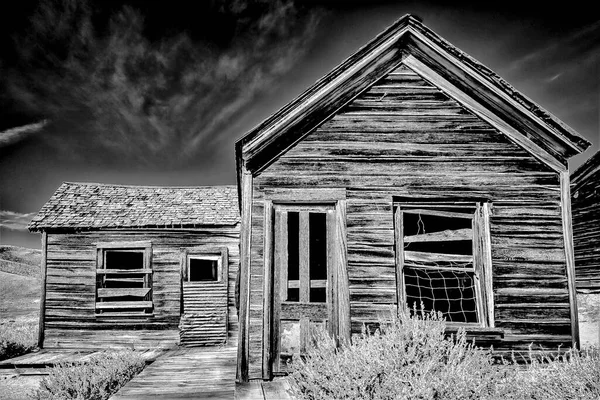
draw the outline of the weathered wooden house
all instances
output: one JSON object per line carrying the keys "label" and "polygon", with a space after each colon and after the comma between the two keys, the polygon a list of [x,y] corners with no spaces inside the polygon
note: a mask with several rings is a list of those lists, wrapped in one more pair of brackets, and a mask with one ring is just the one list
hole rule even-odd
{"label": "weathered wooden house", "polygon": [[176,345],[203,345],[224,343],[228,338],[237,339],[237,313],[234,302],[236,275],[239,263],[239,216],[235,186],[189,187],[152,187],[75,183],[63,183],[32,221],[29,230],[42,232],[43,278],[39,344],[47,348],[98,348],[118,346],[145,348]]}
{"label": "weathered wooden house", "polygon": [[600,152],[598,152],[571,174],[572,211],[576,276],[577,289],[583,292],[600,293]]}
{"label": "weathered wooden house", "polygon": [[285,359],[307,347],[311,330],[318,325],[345,339],[396,306],[423,302],[425,308],[444,312],[450,327],[464,326],[479,344],[493,345],[497,351],[526,350],[531,342],[549,348],[577,346],[578,332],[569,183],[568,158],[585,150],[590,144],[571,129],[509,85],[502,78],[431,31],[413,16],[405,16],[236,143],[236,154],[241,211],[240,334],[238,353],[238,380],[269,379],[286,371]]}

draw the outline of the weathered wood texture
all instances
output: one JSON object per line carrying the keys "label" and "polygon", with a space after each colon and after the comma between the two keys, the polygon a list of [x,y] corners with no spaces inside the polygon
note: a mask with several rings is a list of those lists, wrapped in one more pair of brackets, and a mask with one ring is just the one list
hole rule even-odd
{"label": "weathered wood texture", "polygon": [[123,387],[111,399],[135,400],[158,399],[218,399],[229,400],[234,398],[235,386],[236,356],[236,345],[235,341],[225,347],[182,348],[168,351]]}
{"label": "weathered wood texture", "polygon": [[406,66],[400,66],[303,139],[255,177],[253,187],[249,321],[249,378],[261,378],[263,338],[264,216],[264,200],[272,200],[271,193],[288,189],[346,188],[347,262],[352,333],[359,332],[363,323],[371,323],[397,304],[393,208],[394,199],[486,200],[491,202],[490,229],[492,253],[495,327],[505,330],[503,339],[490,340],[484,334],[477,343],[494,345],[497,350],[525,350],[531,342],[551,348],[571,345],[570,313],[561,212],[559,175],[486,122],[477,117]]}
{"label": "weathered wood texture", "polygon": [[184,313],[179,324],[181,341],[181,345],[189,346],[202,345],[215,345],[224,343],[227,339],[227,285],[221,282],[183,282]]}
{"label": "weathered wood texture", "polygon": [[[234,285],[239,263],[239,225],[234,226],[192,230],[154,230],[66,232],[62,233],[48,232],[47,247],[47,274],[45,304],[45,347],[76,348],[98,348],[123,345],[138,348],[173,345],[179,342],[178,325],[180,321],[182,292],[181,257],[185,249],[206,245],[228,248],[228,284],[227,288],[228,328],[230,336],[237,337],[237,315],[234,296],[235,289]],[[149,240],[152,244],[152,254],[150,264],[152,271],[152,291],[153,313],[146,317],[105,317],[95,312],[96,294],[97,243],[112,242],[128,242]],[[218,295],[223,297],[222,289]]]}
{"label": "weathered wood texture", "polygon": [[576,271],[576,281],[578,290],[586,292],[592,291],[596,292],[600,291],[600,152],[598,152],[571,175],[571,188],[574,246]]}

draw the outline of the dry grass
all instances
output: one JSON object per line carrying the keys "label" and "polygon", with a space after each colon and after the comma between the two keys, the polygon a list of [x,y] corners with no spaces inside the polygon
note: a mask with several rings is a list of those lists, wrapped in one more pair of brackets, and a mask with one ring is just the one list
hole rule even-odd
{"label": "dry grass", "polygon": [[93,355],[90,359],[79,363],[61,363],[52,368],[49,375],[41,381],[39,390],[34,394],[34,399],[41,400],[58,400],[73,399],[102,400],[107,399],[117,391],[136,375],[144,369],[146,363],[140,353],[130,350],[123,350],[114,352],[105,352]]}
{"label": "dry grass", "polygon": [[0,321],[0,360],[12,358],[28,353],[36,347],[38,331],[38,323],[37,316],[31,317],[21,317],[11,320],[5,319]]}

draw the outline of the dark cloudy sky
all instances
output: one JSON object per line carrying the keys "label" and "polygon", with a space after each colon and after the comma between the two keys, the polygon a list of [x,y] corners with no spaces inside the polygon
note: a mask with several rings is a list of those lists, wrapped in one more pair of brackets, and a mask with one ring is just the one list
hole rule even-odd
{"label": "dark cloudy sky", "polygon": [[15,11],[0,16],[0,243],[39,247],[39,236],[26,233],[24,226],[63,181],[78,181],[156,185],[206,185],[235,183],[234,140],[285,104],[407,12],[418,15],[431,29],[499,74],[512,85],[586,137],[594,147],[570,161],[574,169],[599,148],[600,16],[588,2],[572,1],[559,7],[527,8],[522,1],[484,2],[390,1],[297,0],[228,2],[217,0],[203,2],[165,1],[120,0],[85,2],[61,0],[39,2],[22,0],[14,3]]}

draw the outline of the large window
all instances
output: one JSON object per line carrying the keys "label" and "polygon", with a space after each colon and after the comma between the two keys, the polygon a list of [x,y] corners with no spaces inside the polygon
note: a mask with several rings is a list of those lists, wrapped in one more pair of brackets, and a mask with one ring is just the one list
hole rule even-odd
{"label": "large window", "polygon": [[149,243],[143,242],[133,243],[114,243],[98,244],[97,249],[96,294],[96,314],[103,316],[117,316],[121,317],[146,316],[153,313],[152,290],[152,271],[150,264],[151,247]]}
{"label": "large window", "polygon": [[491,260],[489,238],[489,203],[410,203],[396,203],[396,226],[399,298],[412,309],[415,304],[419,310],[421,306],[427,311],[441,311],[449,324],[472,324],[482,326],[493,326],[493,312],[491,282]]}

